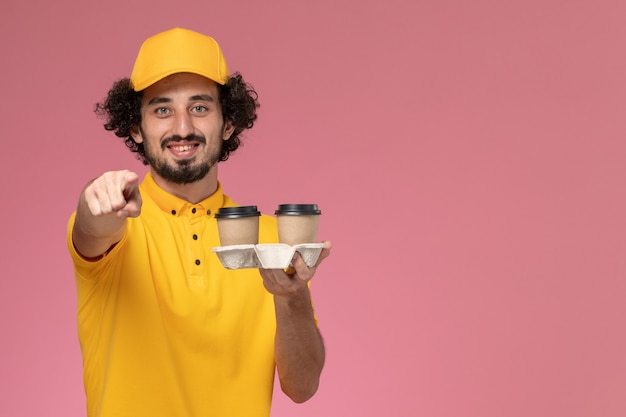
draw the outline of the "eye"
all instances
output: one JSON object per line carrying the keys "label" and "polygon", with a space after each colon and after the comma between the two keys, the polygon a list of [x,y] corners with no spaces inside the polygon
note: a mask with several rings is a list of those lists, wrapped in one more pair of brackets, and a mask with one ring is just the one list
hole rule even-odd
{"label": "eye", "polygon": [[208,111],[208,109],[206,106],[200,105],[196,105],[191,108],[191,111],[195,113],[202,113]]}
{"label": "eye", "polygon": [[169,109],[165,107],[159,107],[155,109],[155,113],[158,115],[166,115],[169,113]]}

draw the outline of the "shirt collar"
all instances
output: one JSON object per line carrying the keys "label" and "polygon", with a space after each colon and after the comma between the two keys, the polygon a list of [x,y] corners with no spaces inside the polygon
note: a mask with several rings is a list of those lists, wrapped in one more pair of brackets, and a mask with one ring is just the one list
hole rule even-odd
{"label": "shirt collar", "polygon": [[205,199],[195,204],[192,204],[185,200],[171,194],[160,187],[154,180],[150,172],[148,172],[145,177],[141,185],[141,190],[149,195],[161,210],[176,216],[190,216],[204,213],[208,215],[214,215],[220,207],[223,207],[225,200],[222,189],[221,184],[218,182],[216,191],[211,195]]}

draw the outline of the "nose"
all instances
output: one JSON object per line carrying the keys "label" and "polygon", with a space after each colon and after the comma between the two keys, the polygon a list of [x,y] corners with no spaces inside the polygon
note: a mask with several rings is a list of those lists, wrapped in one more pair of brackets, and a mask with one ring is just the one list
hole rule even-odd
{"label": "nose", "polygon": [[192,134],[194,130],[191,116],[186,112],[177,112],[174,119],[174,134],[184,138]]}

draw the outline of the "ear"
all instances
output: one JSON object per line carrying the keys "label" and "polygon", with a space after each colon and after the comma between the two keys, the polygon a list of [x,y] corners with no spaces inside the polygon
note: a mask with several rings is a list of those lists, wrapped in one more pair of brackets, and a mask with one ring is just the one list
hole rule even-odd
{"label": "ear", "polygon": [[231,121],[227,120],[226,120],[224,124],[223,131],[223,138],[221,138],[225,141],[229,139],[233,133],[235,129]]}
{"label": "ear", "polygon": [[137,144],[139,144],[143,142],[143,138],[141,134],[141,132],[137,125],[134,126],[130,128],[130,135]]}

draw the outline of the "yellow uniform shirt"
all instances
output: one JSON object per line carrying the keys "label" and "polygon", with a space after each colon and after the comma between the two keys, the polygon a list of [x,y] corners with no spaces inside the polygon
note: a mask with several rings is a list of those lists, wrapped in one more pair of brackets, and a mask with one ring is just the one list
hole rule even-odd
{"label": "yellow uniform shirt", "polygon": [[[221,185],[210,198],[193,205],[163,191],[148,174],[140,187],[143,203],[141,216],[129,220],[126,233],[119,243],[99,261],[85,261],[74,249],[70,236],[76,214],[69,219],[68,245],[74,263],[78,297],[78,330],[84,365],[84,379],[89,417],[238,417],[269,417],[275,368],[274,357],[275,316],[273,298],[263,287],[262,279],[256,269],[225,270],[211,249],[219,244],[215,214],[220,207],[236,205],[222,193]],[[275,218],[262,215],[260,222],[260,242],[277,243]]]}

